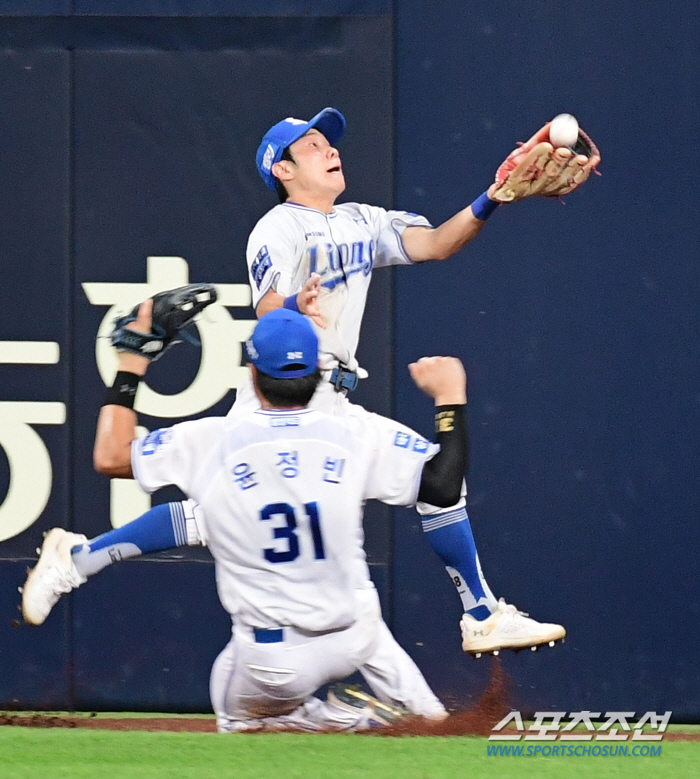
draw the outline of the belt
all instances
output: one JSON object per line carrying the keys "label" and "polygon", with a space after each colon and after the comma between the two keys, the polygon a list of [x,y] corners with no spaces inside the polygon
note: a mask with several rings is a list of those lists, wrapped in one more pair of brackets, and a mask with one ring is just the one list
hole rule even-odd
{"label": "belt", "polygon": [[336,367],[332,372],[329,380],[337,392],[350,392],[356,389],[359,381],[358,373],[346,369],[342,367]]}
{"label": "belt", "polygon": [[284,632],[282,628],[274,629],[253,628],[254,636],[255,643],[267,644],[265,643],[279,643],[284,641]]}

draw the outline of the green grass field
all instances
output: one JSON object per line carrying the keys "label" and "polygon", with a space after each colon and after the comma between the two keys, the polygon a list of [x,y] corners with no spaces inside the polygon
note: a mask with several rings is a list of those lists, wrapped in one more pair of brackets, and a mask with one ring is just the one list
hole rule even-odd
{"label": "green grass field", "polygon": [[302,735],[282,734],[221,736],[215,734],[122,732],[82,729],[45,729],[0,727],[0,778],[5,779],[147,779],[267,779],[272,776],[287,779],[342,779],[396,777],[403,779],[431,779],[468,777],[472,779],[541,779],[590,777],[595,779],[652,777],[656,779],[700,777],[700,742],[662,742],[661,754],[655,757],[499,757],[487,756],[488,740],[474,737],[430,738],[388,738],[353,735]]}

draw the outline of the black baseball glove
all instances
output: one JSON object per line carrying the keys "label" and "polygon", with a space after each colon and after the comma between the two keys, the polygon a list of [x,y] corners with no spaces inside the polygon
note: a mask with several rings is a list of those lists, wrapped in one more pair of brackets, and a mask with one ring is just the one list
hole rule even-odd
{"label": "black baseball glove", "polygon": [[142,333],[129,329],[127,325],[136,320],[140,304],[134,307],[130,313],[115,320],[114,327],[110,337],[114,347],[121,351],[125,351],[145,357],[151,361],[157,360],[169,347],[178,342],[181,331],[191,324],[195,316],[218,299],[214,284],[191,284],[177,288],[158,293],[153,298],[151,333]]}

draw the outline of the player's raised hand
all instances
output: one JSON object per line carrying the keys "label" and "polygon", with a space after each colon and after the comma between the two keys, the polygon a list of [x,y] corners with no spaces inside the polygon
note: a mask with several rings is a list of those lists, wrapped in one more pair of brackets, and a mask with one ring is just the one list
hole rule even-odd
{"label": "player's raised hand", "polygon": [[151,333],[152,323],[153,299],[149,298],[139,306],[137,317],[133,322],[128,323],[125,327],[136,332],[145,333]]}
{"label": "player's raised hand", "polygon": [[[139,375],[145,375],[150,362],[147,357],[125,351],[120,350],[118,360],[118,370],[130,372]],[[152,321],[153,299],[149,298],[140,305],[138,310],[137,317],[135,320],[125,325],[125,329],[140,333],[150,333],[152,328]]]}
{"label": "player's raised hand", "polygon": [[318,300],[320,292],[320,275],[316,273],[312,273],[297,297],[297,304],[300,312],[308,317],[321,328],[326,329],[326,325],[321,315]]}
{"label": "player's raised hand", "polygon": [[435,356],[437,357],[424,357],[408,366],[411,376],[418,387],[435,400],[435,405],[459,405],[466,404],[466,372],[460,360],[453,357]]}
{"label": "player's raised hand", "polygon": [[157,293],[151,298],[136,306],[127,314],[116,319],[110,337],[112,344],[120,354],[127,353],[148,361],[155,361],[174,344],[178,342],[180,333],[193,321],[197,314],[217,300],[216,288],[210,284],[190,284]]}
{"label": "player's raised hand", "polygon": [[[153,325],[153,297],[140,304],[138,311],[134,320],[125,324],[123,330],[130,330],[135,333],[150,333]],[[136,354],[132,351],[127,351],[117,348],[119,355],[118,370],[137,374],[144,377],[150,362],[149,358],[143,355]]]}

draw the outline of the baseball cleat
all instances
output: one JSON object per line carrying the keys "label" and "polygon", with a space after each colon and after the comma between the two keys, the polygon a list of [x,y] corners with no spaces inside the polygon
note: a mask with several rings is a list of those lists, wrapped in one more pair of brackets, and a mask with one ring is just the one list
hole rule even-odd
{"label": "baseball cleat", "polygon": [[356,729],[364,729],[395,724],[399,720],[407,713],[403,709],[385,704],[365,692],[358,685],[349,685],[341,682],[333,685],[329,690],[327,696],[328,702],[346,711],[360,715]]}
{"label": "baseball cleat", "polygon": [[540,645],[547,644],[552,647],[559,640],[563,640],[566,632],[563,626],[550,623],[540,623],[530,618],[524,613],[519,611],[512,605],[500,598],[496,610],[486,620],[480,621],[465,613],[460,622],[463,650],[477,658],[484,654],[490,653],[497,657],[499,650],[530,648],[534,653]]}
{"label": "baseball cleat", "polygon": [[54,527],[45,537],[37,564],[33,569],[29,570],[26,582],[22,590],[22,611],[25,622],[32,625],[41,625],[45,620],[62,595],[68,593],[88,580],[79,574],[72,560],[71,551],[73,547],[87,543],[87,537]]}

